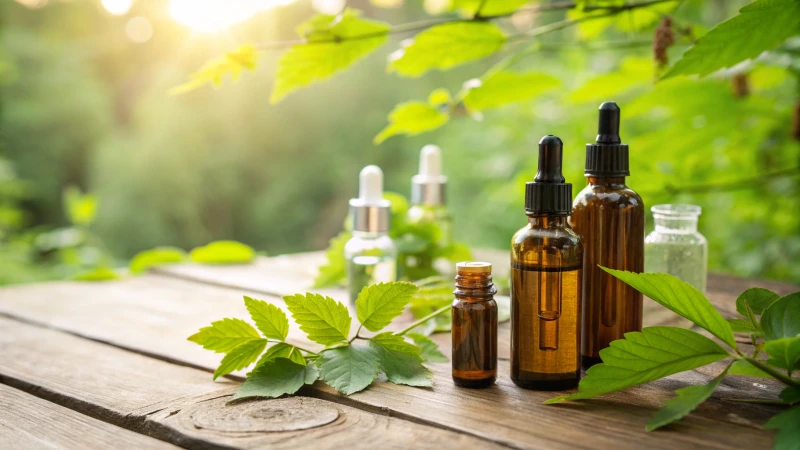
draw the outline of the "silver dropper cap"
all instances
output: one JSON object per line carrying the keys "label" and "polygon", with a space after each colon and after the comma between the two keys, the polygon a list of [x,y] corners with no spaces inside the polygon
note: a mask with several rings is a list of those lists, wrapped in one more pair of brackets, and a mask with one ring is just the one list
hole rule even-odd
{"label": "silver dropper cap", "polygon": [[445,189],[447,181],[447,177],[441,174],[441,151],[439,147],[435,145],[426,145],[421,149],[420,156],[419,173],[412,177],[411,203],[415,205],[444,205],[445,201]]}
{"label": "silver dropper cap", "polygon": [[383,174],[379,166],[371,165],[361,170],[359,181],[359,197],[350,200],[350,208],[353,221],[353,230],[365,232],[388,232],[390,221],[390,212],[391,202],[383,198]]}

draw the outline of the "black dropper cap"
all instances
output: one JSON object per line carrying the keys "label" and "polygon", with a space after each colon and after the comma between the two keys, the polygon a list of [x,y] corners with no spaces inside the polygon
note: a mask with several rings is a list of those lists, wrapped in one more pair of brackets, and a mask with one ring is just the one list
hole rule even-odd
{"label": "black dropper cap", "polygon": [[585,176],[608,177],[630,176],[629,167],[629,154],[628,145],[622,143],[619,135],[620,117],[620,109],[615,102],[605,102],[600,105],[599,110],[598,133],[595,144],[586,144],[586,153]]}
{"label": "black dropper cap", "polygon": [[539,145],[538,171],[534,181],[526,183],[526,192],[525,205],[527,214],[570,215],[572,206],[572,185],[565,182],[562,172],[562,165],[563,143],[557,136],[547,135],[540,140]]}

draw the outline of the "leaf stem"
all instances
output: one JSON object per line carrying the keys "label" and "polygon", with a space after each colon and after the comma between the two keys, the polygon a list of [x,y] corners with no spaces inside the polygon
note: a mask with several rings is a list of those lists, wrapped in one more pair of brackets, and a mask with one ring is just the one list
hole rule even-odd
{"label": "leaf stem", "polygon": [[299,350],[310,354],[313,355],[319,356],[319,353],[314,352],[310,350],[303,348],[297,345],[278,340],[269,340],[268,338],[267,342],[270,343],[284,343],[290,345],[291,345]]}
{"label": "leaf stem", "polygon": [[363,327],[363,324],[360,324],[355,335],[350,339],[348,340],[348,344],[352,343],[355,339],[357,339],[361,338],[359,335],[359,334]]}
{"label": "leaf stem", "polygon": [[441,314],[442,313],[451,309],[451,304],[441,308],[414,322],[404,329],[398,332],[393,333],[398,336],[402,336],[414,328]]}
{"label": "leaf stem", "polygon": [[747,362],[773,377],[774,378],[789,386],[800,388],[800,381],[794,379],[788,376],[781,373],[770,366],[752,357],[744,356],[742,359],[746,360]]}

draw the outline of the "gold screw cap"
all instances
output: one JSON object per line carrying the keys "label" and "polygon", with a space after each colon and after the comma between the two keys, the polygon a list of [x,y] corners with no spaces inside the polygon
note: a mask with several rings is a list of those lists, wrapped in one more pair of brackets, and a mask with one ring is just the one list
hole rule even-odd
{"label": "gold screw cap", "polygon": [[460,262],[456,264],[457,272],[462,273],[491,273],[492,269],[491,263],[485,262]]}

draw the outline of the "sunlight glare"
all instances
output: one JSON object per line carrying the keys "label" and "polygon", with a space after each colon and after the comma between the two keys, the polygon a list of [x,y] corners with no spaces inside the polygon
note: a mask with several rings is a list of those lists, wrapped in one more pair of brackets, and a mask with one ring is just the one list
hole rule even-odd
{"label": "sunlight glare", "polygon": [[311,0],[312,8],[319,12],[323,14],[332,15],[338,14],[345,6],[346,0]]}
{"label": "sunlight glare", "polygon": [[102,0],[101,2],[106,11],[113,15],[123,15],[127,13],[130,9],[134,0]]}
{"label": "sunlight glare", "polygon": [[279,6],[290,4],[295,0],[170,0],[170,14],[177,21],[195,30],[204,32],[219,31],[250,18],[260,12]]}

